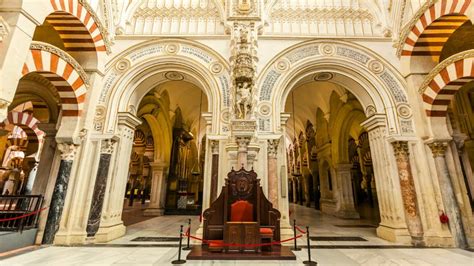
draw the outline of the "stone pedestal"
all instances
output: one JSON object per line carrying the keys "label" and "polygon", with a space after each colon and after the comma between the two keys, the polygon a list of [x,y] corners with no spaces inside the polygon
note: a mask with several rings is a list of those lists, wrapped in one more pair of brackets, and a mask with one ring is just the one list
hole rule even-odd
{"label": "stone pedestal", "polygon": [[356,219],[360,218],[359,213],[355,209],[351,177],[351,172],[352,164],[338,164],[336,170],[336,175],[337,181],[339,188],[339,194],[337,208],[335,215],[342,218],[347,218]]}
{"label": "stone pedestal", "polygon": [[409,153],[408,142],[404,141],[396,141],[392,143],[397,164],[399,178],[406,222],[407,224],[408,230],[412,238],[412,243],[416,246],[424,246],[423,237],[423,229],[418,206],[416,193],[409,157]]}
{"label": "stone pedestal", "polygon": [[231,122],[231,129],[232,135],[235,139],[238,146],[237,155],[237,164],[236,169],[240,169],[242,166],[246,169],[250,168],[248,164],[248,148],[251,141],[255,133],[256,127],[256,121],[252,120],[235,120]]}
{"label": "stone pedestal", "polygon": [[150,203],[148,208],[144,211],[143,216],[161,216],[164,214],[165,206],[166,181],[164,176],[165,164],[161,162],[149,163],[152,170],[152,178],[150,198]]}
{"label": "stone pedestal", "polygon": [[464,248],[467,246],[467,242],[461,216],[461,211],[457,202],[447,165],[445,154],[448,145],[446,141],[433,141],[435,142],[428,143],[428,145],[432,151],[439,181],[439,185],[441,189],[441,194],[444,206],[444,213],[448,215],[450,229],[455,241],[457,247]]}

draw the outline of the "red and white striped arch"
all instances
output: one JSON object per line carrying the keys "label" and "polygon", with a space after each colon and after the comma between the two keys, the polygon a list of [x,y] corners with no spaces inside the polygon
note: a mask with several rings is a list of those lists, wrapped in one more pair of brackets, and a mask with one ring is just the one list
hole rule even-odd
{"label": "red and white striped arch", "polygon": [[[57,30],[65,44],[66,50],[71,51],[83,52],[86,51],[107,51],[104,33],[101,32],[98,25],[90,11],[78,0],[50,0],[52,6],[55,12],[47,17],[47,21]],[[76,23],[76,17],[83,25]]]}
{"label": "red and white striped arch", "polygon": [[454,97],[455,93],[464,85],[469,82],[474,80],[474,58],[465,58],[454,62],[443,69],[431,80],[423,92],[422,96],[424,103],[426,113],[428,117],[446,117],[448,106],[450,102]]}
{"label": "red and white striped arch", "polygon": [[4,127],[8,125],[14,125],[20,127],[24,132],[28,133],[29,130],[33,131],[35,135],[39,142],[41,142],[45,136],[44,131],[40,130],[38,126],[40,122],[34,117],[30,114],[22,112],[9,112],[6,119],[0,124],[3,128]]}
{"label": "red and white striped arch", "polygon": [[465,15],[467,10],[471,4],[471,0],[440,0],[433,4],[425,11],[414,25],[404,41],[403,48],[401,52],[401,56],[434,56],[439,58],[440,50],[451,34],[461,25],[468,20],[467,17],[453,16],[448,18],[440,19],[444,16],[453,15]]}
{"label": "red and white striped arch", "polygon": [[87,90],[85,82],[77,71],[73,66],[58,55],[45,50],[35,49],[30,49],[27,59],[23,67],[22,76],[32,72],[35,72],[41,75],[50,81],[56,88],[59,94],[62,107],[62,115],[66,117],[71,117],[80,116],[82,112]]}

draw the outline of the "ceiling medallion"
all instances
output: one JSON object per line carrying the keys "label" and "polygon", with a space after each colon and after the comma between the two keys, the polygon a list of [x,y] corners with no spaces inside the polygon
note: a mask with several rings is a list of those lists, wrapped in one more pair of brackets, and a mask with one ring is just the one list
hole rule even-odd
{"label": "ceiling medallion", "polygon": [[314,80],[317,81],[327,81],[332,79],[333,78],[333,74],[329,72],[320,72],[322,73],[318,73],[314,76]]}
{"label": "ceiling medallion", "polygon": [[166,78],[173,81],[180,81],[184,79],[184,77],[181,73],[174,71],[169,71],[171,72],[166,72],[165,75]]}

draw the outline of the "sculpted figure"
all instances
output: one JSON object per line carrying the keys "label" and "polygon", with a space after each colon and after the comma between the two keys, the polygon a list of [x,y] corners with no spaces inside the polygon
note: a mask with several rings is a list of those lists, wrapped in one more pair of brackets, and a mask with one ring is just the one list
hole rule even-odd
{"label": "sculpted figure", "polygon": [[251,105],[251,95],[250,86],[248,82],[242,82],[237,85],[237,89],[236,94],[237,98],[236,100],[237,114],[238,118],[243,119],[245,118],[247,113],[249,112]]}

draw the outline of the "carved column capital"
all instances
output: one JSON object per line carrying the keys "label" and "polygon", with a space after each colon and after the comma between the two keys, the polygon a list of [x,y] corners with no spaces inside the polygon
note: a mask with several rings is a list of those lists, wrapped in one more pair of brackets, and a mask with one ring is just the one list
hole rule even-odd
{"label": "carved column capital", "polygon": [[216,154],[220,153],[219,152],[219,141],[217,140],[210,140],[211,151],[213,155]]}
{"label": "carved column capital", "polygon": [[278,148],[280,140],[281,139],[269,139],[268,141],[267,139],[268,146],[267,150],[268,152],[268,156],[271,157],[275,157],[277,156]]}
{"label": "carved column capital", "polygon": [[101,153],[104,154],[111,154],[113,153],[116,141],[117,140],[111,139],[105,139],[101,141]]}
{"label": "carved column capital", "polygon": [[238,145],[239,152],[240,151],[246,151],[251,139],[250,137],[242,136],[237,136],[236,138],[236,142]]}
{"label": "carved column capital", "polygon": [[58,149],[60,152],[61,160],[70,161],[74,160],[77,150],[78,146],[70,143],[59,143],[58,145]]}
{"label": "carved column capital", "polygon": [[406,141],[393,141],[392,144],[394,150],[394,154],[397,161],[400,160],[405,160],[407,159],[409,155],[409,151],[408,142]]}
{"label": "carved column capital", "polygon": [[432,151],[433,155],[434,158],[439,157],[444,157],[447,147],[447,142],[445,141],[436,141],[434,142],[428,144],[428,145]]}

